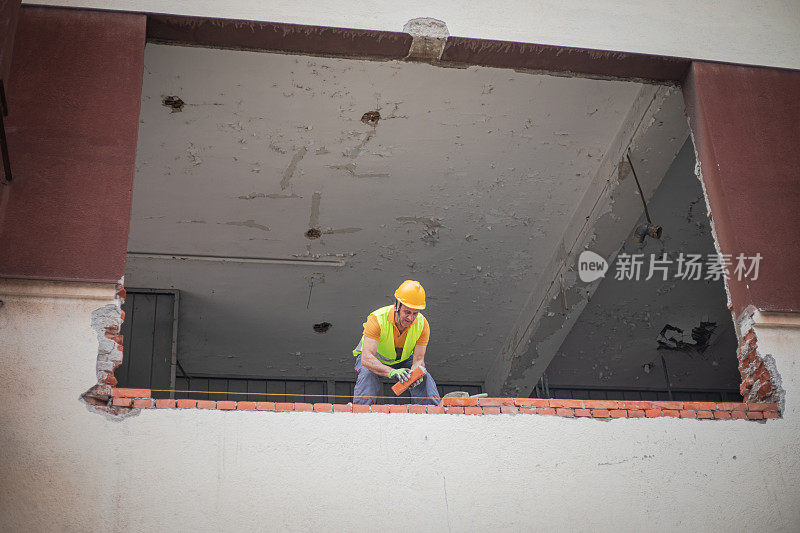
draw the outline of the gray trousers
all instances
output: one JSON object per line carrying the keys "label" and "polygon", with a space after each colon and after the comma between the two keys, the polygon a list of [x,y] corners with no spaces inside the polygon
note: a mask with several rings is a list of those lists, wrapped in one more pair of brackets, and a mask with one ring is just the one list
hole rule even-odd
{"label": "gray trousers", "polygon": [[[380,377],[369,370],[361,364],[361,356],[356,356],[355,369],[358,373],[357,379],[354,389],[353,403],[370,405],[374,403],[381,389],[381,384]],[[414,404],[421,405],[439,405],[440,399],[436,384],[430,374],[426,373],[423,377],[423,381],[419,385],[409,388],[410,395],[416,400]],[[386,365],[392,368],[411,368],[414,359],[410,357],[403,362],[393,365]]]}

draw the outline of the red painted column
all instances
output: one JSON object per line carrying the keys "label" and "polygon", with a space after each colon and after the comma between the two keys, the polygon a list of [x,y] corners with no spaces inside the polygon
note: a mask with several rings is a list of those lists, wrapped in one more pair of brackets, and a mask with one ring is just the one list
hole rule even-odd
{"label": "red painted column", "polygon": [[684,83],[683,90],[703,181],[710,204],[714,227],[721,253],[736,256],[741,253],[750,256],[761,253],[758,280],[729,278],[728,286],[736,318],[750,305],[760,310],[800,312],[800,138],[800,72],[699,62],[694,62]]}
{"label": "red painted column", "polygon": [[117,282],[124,273],[138,128],[146,23],[144,15],[68,9],[23,7],[19,16],[7,94],[10,110],[6,125],[14,178],[11,183],[0,185],[0,277],[106,282]]}

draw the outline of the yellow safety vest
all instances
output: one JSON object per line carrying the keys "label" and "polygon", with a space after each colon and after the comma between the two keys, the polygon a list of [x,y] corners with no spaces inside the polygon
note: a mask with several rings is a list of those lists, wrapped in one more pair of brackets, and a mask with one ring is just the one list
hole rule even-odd
{"label": "yellow safety vest", "polygon": [[[376,316],[381,330],[376,357],[383,363],[389,365],[393,365],[404,361],[413,355],[414,350],[417,341],[420,337],[424,329],[425,317],[419,312],[416,319],[409,328],[401,355],[397,355],[395,347],[393,331],[393,325],[389,320],[389,313],[394,313],[394,305],[389,305],[378,309],[369,314]],[[356,357],[362,353],[363,335],[357,347],[353,351],[353,355]],[[366,322],[362,325],[366,327]]]}

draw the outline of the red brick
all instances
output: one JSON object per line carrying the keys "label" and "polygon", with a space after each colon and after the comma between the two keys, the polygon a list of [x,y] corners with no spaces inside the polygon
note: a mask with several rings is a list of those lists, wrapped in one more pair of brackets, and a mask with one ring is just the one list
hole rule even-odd
{"label": "red brick", "polygon": [[489,406],[487,407],[483,407],[483,414],[488,414],[486,415],[493,414],[500,414],[500,407],[496,406]]}
{"label": "red brick", "polygon": [[481,407],[471,406],[469,406],[464,408],[465,412],[465,414],[470,415],[482,415],[483,411]]}
{"label": "red brick", "polygon": [[772,390],[770,382],[766,382],[768,383],[764,383],[757,391],[758,398],[763,400],[769,396]]}
{"label": "red brick", "polygon": [[730,411],[747,411],[747,404],[743,403],[725,402],[719,402],[715,405],[717,410]]}
{"label": "red brick", "polygon": [[150,398],[134,398],[132,406],[135,408],[153,408],[153,400]]}
{"label": "red brick", "polygon": [[234,401],[217,401],[217,403],[216,408],[222,410],[234,410],[236,407],[236,402]]}
{"label": "red brick", "polygon": [[492,406],[505,406],[514,405],[514,398],[479,398],[479,405],[483,407]]}
{"label": "red brick", "polygon": [[116,407],[131,407],[133,399],[129,398],[123,398],[115,397],[112,401],[112,405]]}
{"label": "red brick", "polygon": [[717,419],[730,419],[732,414],[728,411],[724,411],[716,410],[718,411],[714,411],[714,418]]}
{"label": "red brick", "polygon": [[197,408],[202,409],[215,409],[216,407],[216,401],[206,400],[198,400],[197,403]]}
{"label": "red brick", "polygon": [[756,341],[756,336],[754,330],[751,329],[743,338],[743,340],[742,345],[743,345],[752,341]]}
{"label": "red brick", "polygon": [[537,414],[537,408],[533,407],[521,406],[519,409],[520,414]]}
{"label": "red brick", "polygon": [[110,331],[109,332],[109,328],[107,328],[104,336],[109,339],[114,341],[118,344],[123,344],[123,336],[120,334],[114,332],[118,331],[114,328]]}
{"label": "red brick", "polygon": [[697,418],[697,415],[696,411],[692,410],[680,410],[680,418]]}
{"label": "red brick", "polygon": [[740,393],[743,397],[747,397],[750,389],[750,387],[746,382],[742,382],[739,389]]}
{"label": "red brick", "polygon": [[652,402],[648,401],[618,401],[618,405],[619,409],[630,409],[643,410],[652,408]]}
{"label": "red brick", "polygon": [[473,406],[479,406],[479,398],[466,398],[450,397],[446,397],[442,399],[441,405],[446,406],[458,406],[462,407]]}
{"label": "red brick", "polygon": [[775,411],[765,411],[764,410],[763,415],[765,419],[776,419],[780,417],[779,412]]}
{"label": "red brick", "polygon": [[591,417],[591,410],[589,409],[574,409],[574,413],[575,417]]}
{"label": "red brick", "polygon": [[374,404],[370,406],[370,412],[375,413],[389,413],[390,411],[390,407],[389,405],[381,404]]}
{"label": "red brick", "polygon": [[426,406],[422,405],[411,405],[407,408],[409,413],[418,414],[422,414],[426,413]]}
{"label": "red brick", "polygon": [[568,399],[550,399],[550,406],[557,408],[584,408],[583,400]]}
{"label": "red brick", "polygon": [[610,417],[613,418],[620,418],[627,417],[627,410],[622,410],[616,409],[618,410],[610,410]]}
{"label": "red brick", "polygon": [[118,382],[116,378],[113,374],[114,373],[105,373],[98,381],[107,385],[115,386]]}
{"label": "red brick", "polygon": [[405,391],[413,385],[413,383],[424,376],[424,371],[418,367],[413,370],[406,381],[396,383],[391,387],[396,396],[399,396]]}
{"label": "red brick", "polygon": [[408,406],[406,405],[390,405],[390,413],[408,413]]}
{"label": "red brick", "polygon": [[501,409],[501,413],[504,414],[518,414],[519,410],[519,408],[515,406],[502,406]]}
{"label": "red brick", "polygon": [[156,408],[175,408],[175,400],[173,399],[156,399]]}
{"label": "red brick", "polygon": [[313,406],[313,411],[318,412],[331,412],[332,410],[332,404],[330,403],[314,403]]}
{"label": "red brick", "polygon": [[449,414],[465,414],[464,411],[464,407],[446,407],[446,413]]}
{"label": "red brick", "polygon": [[275,411],[276,405],[275,407],[275,402],[256,402],[256,410],[263,411]]}
{"label": "red brick", "polygon": [[647,409],[649,410],[645,410],[645,416],[648,417],[658,417],[662,416],[662,410],[660,409]]}
{"label": "red brick", "polygon": [[[764,418],[764,416],[763,412],[748,412],[746,413],[747,419],[755,420],[759,420]],[[135,400],[134,402],[134,407],[135,405]]]}
{"label": "red brick", "polygon": [[275,410],[278,411],[292,411],[293,409],[293,402],[276,402],[275,405]]}
{"label": "red brick", "polygon": [[684,403],[684,409],[689,410],[713,410],[717,408],[715,402],[707,402],[689,401]]}
{"label": "red brick", "polygon": [[776,403],[749,403],[744,405],[746,405],[748,411],[778,411],[778,407]]}
{"label": "red brick", "polygon": [[554,408],[547,408],[541,407],[543,408],[538,408],[538,414],[543,415],[555,415],[556,413]]}
{"label": "red brick", "polygon": [[703,410],[698,410],[696,414],[698,419],[709,419],[713,418],[713,411]]}
{"label": "red brick", "polygon": [[313,411],[313,406],[311,403],[301,402],[296,402],[294,405],[294,410],[297,411]]}
{"label": "red brick", "polygon": [[549,399],[533,398],[515,398],[513,403],[517,406],[536,407],[549,407]]}
{"label": "red brick", "polygon": [[592,416],[596,418],[609,418],[610,416],[609,410],[605,409],[593,409],[592,412]]}
{"label": "red brick", "polygon": [[352,412],[352,405],[346,404],[333,404],[333,412]]}
{"label": "red brick", "polygon": [[662,416],[679,418],[680,416],[680,411],[678,410],[668,410],[666,409],[662,411]]}
{"label": "red brick", "polygon": [[196,400],[190,399],[180,399],[176,400],[176,407],[179,408],[195,408],[196,406]]}
{"label": "red brick", "polygon": [[669,409],[678,410],[683,409],[683,402],[679,401],[652,401],[651,403],[652,409]]}
{"label": "red brick", "polygon": [[758,376],[757,374],[757,378],[763,382],[769,382],[771,378],[769,371],[765,369]]}
{"label": "red brick", "polygon": [[353,404],[352,407],[352,412],[357,413],[366,413],[370,412],[370,405],[366,404]]}
{"label": "red brick", "polygon": [[645,417],[645,410],[639,409],[629,409],[628,412],[628,417],[631,418],[636,418]]}
{"label": "red brick", "polygon": [[746,419],[747,417],[747,413],[743,411],[732,411],[730,416],[734,419]]}
{"label": "red brick", "polygon": [[609,410],[618,408],[618,401],[602,400],[584,400],[583,402],[586,408],[597,409],[609,409]]}
{"label": "red brick", "polygon": [[236,406],[237,410],[255,410],[255,402],[251,401],[238,401]]}
{"label": "red brick", "polygon": [[570,408],[556,408],[556,413],[558,416],[567,417],[574,417],[574,410]]}
{"label": "red brick", "polygon": [[121,388],[114,388],[112,391],[112,395],[115,397],[142,398],[146,398],[151,397],[151,393],[150,389],[143,389]]}
{"label": "red brick", "polygon": [[440,405],[438,406],[434,406],[431,405],[427,406],[427,413],[430,414],[444,414],[445,412],[445,407]]}

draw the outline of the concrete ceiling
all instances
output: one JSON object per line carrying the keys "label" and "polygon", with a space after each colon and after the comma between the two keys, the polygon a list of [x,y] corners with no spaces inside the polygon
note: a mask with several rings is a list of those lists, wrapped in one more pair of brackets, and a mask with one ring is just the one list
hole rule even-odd
{"label": "concrete ceiling", "polygon": [[[427,289],[432,333],[427,360],[430,371],[451,381],[483,381],[531,293],[546,282],[565,233],[596,181],[605,182],[610,149],[644,89],[639,83],[550,76],[487,68],[450,69],[417,63],[370,61],[155,45],[147,44],[126,286],[181,289],[179,357],[187,372],[301,377],[352,376],[352,347],[357,343],[364,319],[371,310],[391,302],[392,291],[404,278],[418,279]],[[139,254],[186,254],[318,261],[302,264],[217,262],[146,257]],[[166,96],[178,96],[185,104],[179,113],[162,104]],[[362,123],[362,114],[379,110],[381,117],[375,125]],[[316,334],[311,326],[324,320],[334,325],[326,334]],[[304,235],[312,227],[323,234],[315,240]]]}

